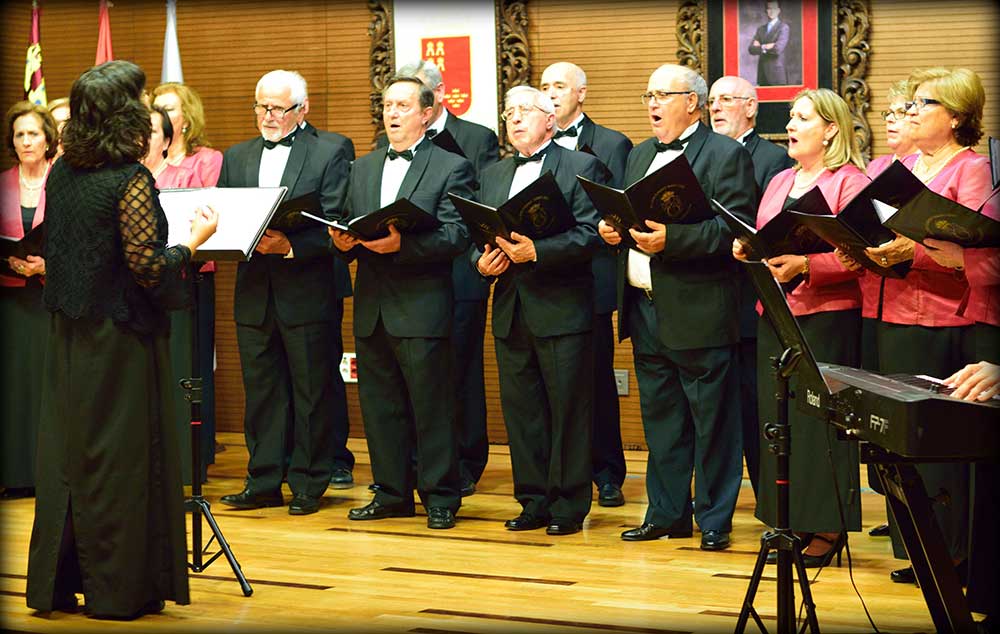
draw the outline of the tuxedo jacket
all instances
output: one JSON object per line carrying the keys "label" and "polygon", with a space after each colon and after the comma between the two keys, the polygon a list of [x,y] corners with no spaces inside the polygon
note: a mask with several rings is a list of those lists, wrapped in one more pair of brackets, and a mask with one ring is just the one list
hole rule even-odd
{"label": "tuxedo jacket", "polygon": [[[795,161],[790,158],[784,148],[761,137],[753,130],[745,138],[743,142],[751,157],[757,189],[757,195],[755,199],[755,209],[772,178],[780,172],[793,166]],[[740,334],[743,339],[756,339],[758,316],[755,309],[757,298],[754,288],[748,277],[741,273],[740,280]]]}
{"label": "tuxedo jacket", "polygon": [[[234,297],[234,320],[241,325],[260,326],[263,322],[270,296],[277,318],[287,325],[295,326],[334,319],[334,301],[338,293],[325,225],[317,224],[286,233],[295,257],[287,258],[280,255],[253,253],[249,261],[238,263]],[[315,191],[319,193],[324,213],[338,217],[345,208],[350,158],[343,150],[310,134],[299,133],[295,137],[280,183],[288,188],[286,200]],[[218,187],[259,187],[259,170],[264,139],[258,137],[232,147],[225,152]]]}
{"label": "tuxedo jacket", "polygon": [[[624,183],[626,162],[633,145],[630,139],[621,133],[597,124],[585,114],[579,128],[577,147],[589,146],[611,173],[611,179],[607,184],[613,187],[622,188]],[[594,299],[595,314],[609,314],[616,308],[615,281],[616,262],[614,250],[601,240],[601,244],[595,253],[592,262],[592,272],[595,280]]]}
{"label": "tuxedo jacket", "polygon": [[[498,137],[492,130],[479,124],[461,119],[449,112],[445,126],[474,168],[476,179],[480,178],[483,170],[497,161],[499,153]],[[459,301],[485,301],[489,296],[489,286],[477,272],[469,266],[467,257],[458,257],[453,264],[453,276],[455,299]],[[387,137],[383,134],[377,138],[377,148],[384,148],[388,146]]]}
{"label": "tuxedo jacket", "polygon": [[[378,254],[360,245],[339,255],[348,261],[358,259],[355,285],[353,330],[356,337],[367,337],[373,333],[380,316],[388,333],[396,337],[446,337],[450,335],[453,306],[452,263],[456,256],[465,252],[469,245],[468,231],[447,195],[450,191],[467,199],[473,196],[475,178],[472,164],[464,158],[441,149],[425,138],[418,147],[400,187],[397,198],[405,198],[442,222],[441,227],[432,231],[402,234],[400,252],[389,254]],[[383,166],[387,158],[385,150],[377,149],[355,161],[351,172],[347,220],[381,209],[381,186]]]}
{"label": "tuxedo jacket", "polygon": [[[346,156],[350,162],[354,161],[356,156],[353,141],[348,137],[335,132],[320,130],[307,121],[301,126],[304,131],[329,143],[338,148],[338,152]],[[338,300],[352,295],[352,286],[349,268],[345,262],[339,258],[333,258],[334,264],[334,271]]]}
{"label": "tuxedo jacket", "polygon": [[[593,253],[600,244],[597,228],[599,216],[576,178],[578,174],[592,180],[600,177],[602,168],[598,160],[589,154],[567,150],[552,141],[546,150],[541,173],[551,171],[573,214],[577,224],[565,232],[534,242],[538,261],[531,263],[513,264],[496,279],[492,313],[492,329],[494,336],[502,339],[508,337],[516,306],[520,305],[526,323],[533,336],[544,337],[585,332],[591,330],[593,307],[593,279],[589,264]],[[484,204],[496,207],[507,201],[516,166],[513,158],[508,158],[488,168],[483,173],[479,199]],[[477,261],[482,252],[473,248],[472,262]]]}
{"label": "tuxedo jacket", "polygon": [[[705,348],[732,344],[738,341],[736,263],[731,254],[733,236],[721,218],[713,214],[712,218],[698,223],[667,225],[665,249],[650,259],[652,291],[660,339],[665,346],[674,350]],[[750,225],[754,221],[755,185],[750,156],[742,144],[713,132],[700,122],[685,148],[684,153],[708,200],[715,199]],[[626,182],[632,183],[644,177],[656,153],[654,137],[636,146],[630,154],[626,170]],[[628,255],[628,248],[621,248],[618,261],[619,338],[628,337],[628,303],[624,301]]]}

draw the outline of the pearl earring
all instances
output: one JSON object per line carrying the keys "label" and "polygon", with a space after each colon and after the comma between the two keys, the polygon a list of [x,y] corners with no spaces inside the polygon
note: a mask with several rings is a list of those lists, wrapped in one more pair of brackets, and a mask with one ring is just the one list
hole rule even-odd
{"label": "pearl earring", "polygon": [[827,139],[825,139],[822,141],[822,145],[825,147],[828,146],[829,142]]}

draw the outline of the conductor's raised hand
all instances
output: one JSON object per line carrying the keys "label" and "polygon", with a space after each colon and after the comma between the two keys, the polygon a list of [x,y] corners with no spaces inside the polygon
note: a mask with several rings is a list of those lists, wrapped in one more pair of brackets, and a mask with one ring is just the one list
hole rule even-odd
{"label": "conductor's raised hand", "polygon": [[192,252],[200,246],[216,232],[218,226],[219,218],[218,212],[211,207],[207,206],[197,208],[192,220],[189,241],[187,245]]}
{"label": "conductor's raised hand", "polygon": [[348,251],[360,243],[358,239],[350,234],[332,227],[328,227],[328,233],[330,236],[335,247],[342,252]]}
{"label": "conductor's raised hand", "polygon": [[387,254],[399,252],[401,247],[401,235],[397,228],[393,225],[388,225],[389,235],[375,240],[367,241],[360,241],[361,245],[376,253],[383,254]]}
{"label": "conductor's raised hand", "polygon": [[649,232],[641,232],[634,229],[629,230],[630,234],[635,241],[640,250],[651,255],[663,251],[665,247],[666,237],[666,225],[648,219],[644,222],[653,231]]}
{"label": "conductor's raised hand", "polygon": [[500,275],[508,269],[510,265],[510,260],[504,252],[500,249],[487,244],[484,252],[477,261],[477,268],[483,276],[491,277],[495,277]]}
{"label": "conductor's raised hand", "polygon": [[609,245],[615,246],[621,243],[622,238],[615,228],[608,224],[603,220],[601,220],[598,225],[598,231],[601,238]]}

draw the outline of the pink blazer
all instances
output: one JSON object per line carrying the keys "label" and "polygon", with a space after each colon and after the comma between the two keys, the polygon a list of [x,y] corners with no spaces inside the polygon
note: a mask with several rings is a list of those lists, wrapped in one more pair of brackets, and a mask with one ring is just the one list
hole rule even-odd
{"label": "pink blazer", "polygon": [[[959,307],[968,290],[968,284],[963,272],[940,266],[931,259],[922,245],[916,243],[912,268],[904,279],[885,279],[883,297],[882,320],[891,323],[932,327],[948,327],[969,325],[974,321],[958,314]],[[927,185],[929,189],[973,209],[978,209],[991,193],[991,175],[988,159],[969,150],[958,153]],[[903,159],[903,164],[911,170],[918,157],[915,153]]]}
{"label": "pink blazer", "polygon": [[[968,319],[1000,327],[1000,249],[970,248],[964,250],[965,272],[969,289],[959,308],[959,314]],[[995,197],[985,205],[982,213],[1000,221],[1000,199]]]}
{"label": "pink blazer", "polygon": [[[0,234],[10,237],[21,238],[25,235],[22,220],[19,193],[19,168],[15,166],[10,169],[0,173]],[[5,262],[0,264],[0,286],[9,287],[24,287],[26,282],[23,278],[6,275],[2,272],[10,270]],[[42,222],[44,215],[46,193],[43,185],[32,223],[33,228]]]}
{"label": "pink blazer", "polygon": [[193,154],[185,156],[179,165],[194,173],[200,183],[199,187],[212,187],[216,185],[220,176],[223,159],[223,155],[220,151],[205,147],[200,147]]}
{"label": "pink blazer", "polygon": [[[786,297],[794,315],[800,315],[857,308],[861,308],[861,294],[858,282],[861,273],[846,270],[832,252],[809,255],[810,272],[808,281],[800,284]],[[855,166],[847,164],[834,171],[825,170],[816,182],[832,212],[836,214],[870,182],[867,176]],[[771,181],[762,198],[758,211],[756,223],[758,230],[780,212],[793,186],[795,170],[790,168],[779,173]]]}

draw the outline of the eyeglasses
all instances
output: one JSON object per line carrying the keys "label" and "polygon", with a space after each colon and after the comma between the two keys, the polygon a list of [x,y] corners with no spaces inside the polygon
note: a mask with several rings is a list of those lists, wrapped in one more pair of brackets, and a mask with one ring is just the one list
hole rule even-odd
{"label": "eyeglasses", "polygon": [[913,101],[906,102],[904,106],[907,112],[916,106],[918,112],[924,111],[928,106],[941,104],[941,102],[935,99],[920,97],[915,97]]}
{"label": "eyeglasses", "polygon": [[281,120],[290,112],[299,108],[303,104],[295,104],[286,108],[278,106],[267,106],[256,103],[253,106],[253,110],[256,115],[264,118],[268,115],[277,120]]}
{"label": "eyeglasses", "polygon": [[709,105],[713,104],[717,101],[721,103],[722,106],[727,107],[731,106],[738,100],[746,100],[751,98],[749,97],[738,96],[730,95],[717,95],[719,96],[709,98]]}
{"label": "eyeglasses", "polygon": [[648,105],[651,100],[655,100],[656,103],[660,105],[665,105],[669,100],[670,96],[675,95],[684,95],[689,94],[694,91],[662,91],[658,90],[644,93],[640,95],[641,101],[643,105]]}
{"label": "eyeglasses", "polygon": [[907,108],[899,108],[881,111],[880,114],[884,121],[889,122],[896,122],[905,119]]}
{"label": "eyeglasses", "polygon": [[535,109],[546,112],[536,105],[532,104],[521,104],[516,106],[508,108],[501,113],[501,118],[503,121],[507,121],[514,117],[516,113],[519,118],[522,118]]}

